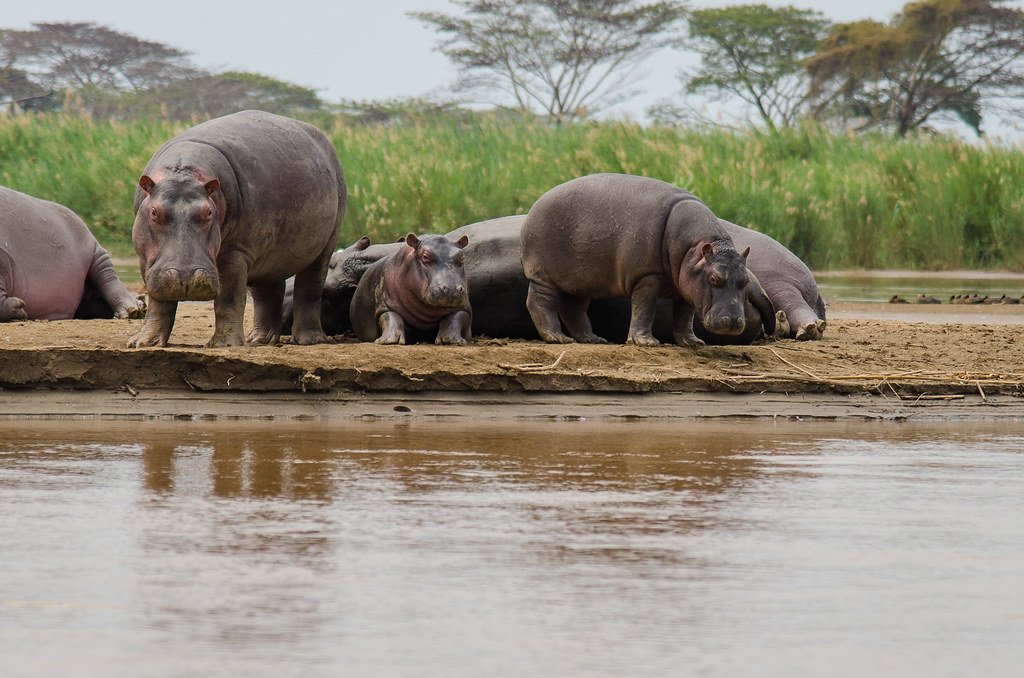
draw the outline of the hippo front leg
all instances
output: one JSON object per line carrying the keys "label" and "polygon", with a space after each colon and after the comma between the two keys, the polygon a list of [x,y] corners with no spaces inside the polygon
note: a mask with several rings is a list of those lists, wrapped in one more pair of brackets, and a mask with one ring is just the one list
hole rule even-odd
{"label": "hippo front leg", "polygon": [[210,348],[244,345],[244,314],[246,299],[246,282],[249,264],[244,255],[238,252],[228,252],[218,258],[218,270],[220,281],[220,289],[214,301],[215,319],[214,334],[205,346]]}
{"label": "hippo front leg", "polygon": [[470,314],[465,311],[458,311],[447,316],[441,321],[435,342],[437,344],[466,345],[471,338],[471,319]]}
{"label": "hippo front leg", "polygon": [[382,344],[406,344],[405,327],[404,321],[399,314],[392,311],[386,311],[379,316],[378,321],[381,334],[375,341],[375,343]]}
{"label": "hippo front leg", "polygon": [[659,276],[651,275],[640,279],[634,288],[630,297],[631,305],[631,318],[626,343],[641,346],[657,346],[661,343],[653,335],[653,326],[658,295],[661,285],[661,280]]}
{"label": "hippo front leg", "polygon": [[700,339],[694,334],[693,325],[695,309],[692,305],[680,298],[673,300],[673,338],[678,345],[685,346],[697,347],[705,345],[704,341]]}
{"label": "hippo front leg", "polygon": [[130,339],[126,345],[130,348],[136,348],[156,346],[161,347],[166,347],[174,324],[178,302],[172,301],[157,301],[150,298],[147,311],[143,325],[139,332]]}

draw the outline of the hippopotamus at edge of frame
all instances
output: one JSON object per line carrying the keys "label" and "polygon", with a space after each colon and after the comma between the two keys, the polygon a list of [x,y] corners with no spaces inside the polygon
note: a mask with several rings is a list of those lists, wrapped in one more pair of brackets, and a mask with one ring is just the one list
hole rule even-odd
{"label": "hippopotamus at edge of frame", "polygon": [[108,253],[98,242],[82,219],[70,209],[60,204],[33,197],[6,187],[0,187],[0,321],[45,319],[54,320],[77,318],[141,318],[145,312],[145,301],[127,290],[117,276]]}
{"label": "hippopotamus at edge of frame", "polygon": [[471,339],[472,314],[467,287],[463,250],[469,242],[467,235],[453,241],[442,235],[426,235],[419,237],[410,233],[397,251],[372,264],[361,277],[350,306],[350,316],[354,333],[362,341],[372,341],[383,344],[404,344],[433,332],[435,343],[464,345]]}
{"label": "hippopotamus at edge of frame", "polygon": [[[279,341],[285,280],[295,274],[293,342],[311,345],[325,340],[320,318],[323,284],[346,207],[346,183],[332,143],[319,129],[303,122],[260,111],[244,111],[217,118],[191,128],[164,144],[148,162],[135,193],[133,239],[151,304],[143,328],[128,342],[131,347],[166,346],[172,330],[178,301],[214,299],[215,331],[207,346],[214,347]],[[242,330],[247,285],[254,300],[254,327],[247,338]]]}
{"label": "hippopotamus at edge of frame", "polygon": [[[710,210],[690,192],[652,178],[618,174],[595,174],[574,179],[548,190],[532,207],[522,230],[522,260],[525,276],[531,281],[526,304],[542,339],[548,342],[605,342],[594,331],[586,311],[592,298],[629,298],[631,310],[627,343],[650,346],[662,343],[651,334],[658,299],[665,296],[673,299],[673,337],[677,344],[697,346],[705,343],[694,334],[693,319],[696,312],[704,326],[716,334],[742,335],[746,327],[744,306],[748,298],[758,308],[768,334],[775,330],[775,312],[766,294],[755,289],[744,291],[752,281],[745,264],[749,249],[738,253],[730,237]],[[563,323],[569,335],[560,331]]]}

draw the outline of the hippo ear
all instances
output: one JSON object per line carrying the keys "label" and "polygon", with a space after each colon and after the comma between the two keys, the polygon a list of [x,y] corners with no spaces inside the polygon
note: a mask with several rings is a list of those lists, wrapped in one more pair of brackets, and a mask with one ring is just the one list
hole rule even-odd
{"label": "hippo ear", "polygon": [[415,248],[419,246],[420,240],[414,233],[410,233],[405,237],[405,241],[408,246]]}
{"label": "hippo ear", "polygon": [[466,247],[469,243],[469,239],[467,235],[462,235],[459,239],[455,244],[461,249]]}
{"label": "hippo ear", "polygon": [[140,177],[139,181],[139,185],[146,194],[149,195],[154,187],[155,183],[149,176],[144,174]]}
{"label": "hippo ear", "polygon": [[211,195],[220,188],[220,183],[218,179],[212,179],[205,183],[204,187],[208,195]]}
{"label": "hippo ear", "polygon": [[750,247],[748,246],[740,253],[745,262],[750,252]]}
{"label": "hippo ear", "polygon": [[370,246],[371,242],[368,236],[363,236],[355,243],[351,246],[353,250],[360,251],[364,250]]}
{"label": "hippo ear", "polygon": [[703,259],[708,260],[712,257],[714,253],[714,249],[712,243],[704,243],[701,250],[702,255]]}

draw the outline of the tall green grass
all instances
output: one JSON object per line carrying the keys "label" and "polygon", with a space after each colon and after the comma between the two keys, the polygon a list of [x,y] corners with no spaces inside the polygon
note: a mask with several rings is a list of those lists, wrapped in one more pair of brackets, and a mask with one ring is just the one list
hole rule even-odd
{"label": "tall green grass", "polygon": [[[443,232],[472,221],[527,211],[544,190],[574,177],[595,172],[621,172],[652,176],[686,188],[702,198],[719,216],[763,231],[782,241],[814,268],[901,267],[920,269],[993,268],[1024,270],[1024,154],[1017,148],[972,145],[941,137],[896,138],[834,134],[810,126],[774,134],[697,131],[615,122],[550,127],[537,121],[481,118],[439,119],[392,126],[352,124],[338,118],[327,129],[347,174],[350,196],[341,242],[346,244],[365,234],[381,242],[409,232]],[[162,121],[111,122],[61,116],[0,118],[0,184],[65,204],[83,216],[106,246],[120,254],[130,253],[131,206],[135,183],[151,152],[183,127]]]}

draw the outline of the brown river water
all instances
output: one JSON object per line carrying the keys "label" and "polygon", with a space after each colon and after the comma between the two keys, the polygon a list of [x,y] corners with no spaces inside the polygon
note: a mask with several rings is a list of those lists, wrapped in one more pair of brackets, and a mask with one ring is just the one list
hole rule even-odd
{"label": "brown river water", "polygon": [[668,423],[5,421],[0,427],[0,676],[1013,676],[1024,666],[1024,423],[811,422],[756,420]]}

